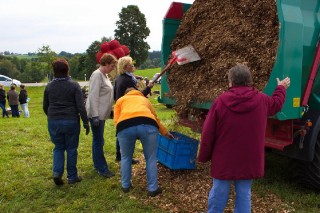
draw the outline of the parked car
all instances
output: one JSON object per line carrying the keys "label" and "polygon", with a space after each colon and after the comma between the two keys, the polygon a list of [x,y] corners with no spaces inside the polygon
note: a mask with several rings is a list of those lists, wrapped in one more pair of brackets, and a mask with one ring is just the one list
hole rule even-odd
{"label": "parked car", "polygon": [[13,84],[17,86],[18,87],[20,87],[21,83],[19,80],[13,79],[4,75],[0,75],[0,83],[4,85],[5,86],[11,86]]}
{"label": "parked car", "polygon": [[[155,76],[152,77],[152,83],[160,74],[161,73],[157,73],[153,75]],[[160,84],[161,82],[161,76],[160,76],[155,83],[156,83]]]}

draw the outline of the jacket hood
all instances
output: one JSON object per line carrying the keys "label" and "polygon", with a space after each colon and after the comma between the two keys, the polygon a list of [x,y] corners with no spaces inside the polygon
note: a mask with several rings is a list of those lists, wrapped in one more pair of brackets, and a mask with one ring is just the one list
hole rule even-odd
{"label": "jacket hood", "polygon": [[244,86],[236,86],[238,87],[233,87],[231,88],[226,92],[222,95],[220,97],[223,104],[230,110],[239,113],[245,113],[253,110],[259,104],[260,100],[256,98],[259,92],[258,90],[252,87]]}

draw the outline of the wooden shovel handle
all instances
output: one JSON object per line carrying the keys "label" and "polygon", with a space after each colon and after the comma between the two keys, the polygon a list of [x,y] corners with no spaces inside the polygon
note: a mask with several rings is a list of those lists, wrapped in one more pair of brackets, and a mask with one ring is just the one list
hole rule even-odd
{"label": "wooden shovel handle", "polygon": [[176,62],[177,58],[175,57],[174,56],[166,66],[160,73],[152,82],[153,83],[154,83],[166,72],[168,68]]}

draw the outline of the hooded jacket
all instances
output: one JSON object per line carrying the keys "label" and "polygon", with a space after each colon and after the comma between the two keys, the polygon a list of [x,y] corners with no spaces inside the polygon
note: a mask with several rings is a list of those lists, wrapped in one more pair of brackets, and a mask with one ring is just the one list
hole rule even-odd
{"label": "hooded jacket", "polygon": [[271,97],[264,94],[252,87],[239,86],[230,88],[228,91],[220,95],[214,102],[210,109],[203,126],[201,138],[200,149],[198,159],[201,162],[206,162],[211,160],[211,176],[216,179],[227,180],[254,179],[264,177],[264,151],[265,133],[267,121],[267,117],[275,114],[282,109],[285,99],[286,91],[283,86],[277,86]]}

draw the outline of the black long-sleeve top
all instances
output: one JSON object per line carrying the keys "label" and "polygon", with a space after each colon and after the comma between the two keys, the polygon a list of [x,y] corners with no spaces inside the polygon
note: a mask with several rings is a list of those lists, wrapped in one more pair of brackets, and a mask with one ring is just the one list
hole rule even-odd
{"label": "black long-sleeve top", "polygon": [[[114,100],[117,101],[120,97],[124,96],[126,89],[131,88],[131,87],[136,89],[139,90],[137,86],[130,76],[125,73],[118,76],[115,81],[114,92]],[[151,92],[151,88],[147,86],[142,92],[144,96],[146,96]]]}
{"label": "black long-sleeve top", "polygon": [[50,119],[79,119],[79,114],[84,124],[88,124],[88,119],[86,111],[84,104],[84,101],[80,86],[78,83],[71,80],[60,80],[56,81],[54,80],[47,85],[44,92],[43,105],[43,109],[49,120]]}

